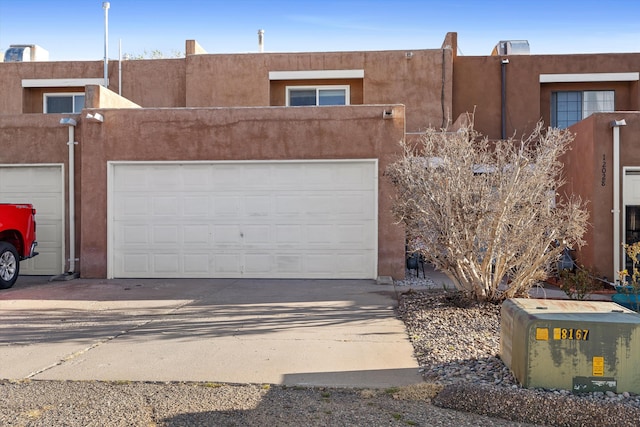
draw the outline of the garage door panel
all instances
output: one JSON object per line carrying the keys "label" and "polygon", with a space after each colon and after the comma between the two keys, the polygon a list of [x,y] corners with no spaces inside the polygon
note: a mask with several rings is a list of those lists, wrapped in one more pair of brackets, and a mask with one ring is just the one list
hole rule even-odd
{"label": "garage door panel", "polygon": [[184,216],[189,217],[208,217],[211,211],[210,206],[210,200],[209,195],[205,194],[198,194],[189,196],[185,195],[182,199],[179,205],[182,210]]}
{"label": "garage door panel", "polygon": [[[116,164],[113,171],[116,181],[124,186],[120,189],[113,187],[113,272],[115,277],[172,277],[375,278],[377,262],[377,164],[372,162],[291,162],[184,164]],[[136,169],[140,172],[126,176],[144,176],[145,190],[138,185],[129,188],[124,180],[117,180],[121,170]],[[339,258],[342,253],[360,255],[355,267],[343,268]],[[150,254],[151,258],[138,257],[128,266],[122,258],[123,253]],[[159,186],[150,182],[161,174],[163,185]],[[208,187],[191,188],[195,181]],[[151,213],[143,217],[151,205]]]}
{"label": "garage door panel", "polygon": [[115,193],[141,191],[148,190],[148,180],[147,176],[148,172],[147,169],[127,168],[119,170],[117,175],[114,176],[113,182]]}
{"label": "garage door panel", "polygon": [[174,225],[154,225],[152,229],[152,241],[153,245],[162,245],[172,247],[177,247],[180,243],[178,226]]}
{"label": "garage door panel", "polygon": [[62,165],[46,165],[42,166],[32,165],[16,166],[0,165],[0,202],[7,203],[31,203],[36,210],[36,235],[38,243],[36,250],[40,255],[20,262],[21,275],[53,275],[62,274],[64,267],[64,210],[63,169]]}
{"label": "garage door panel", "polygon": [[269,216],[272,210],[271,204],[271,198],[261,195],[254,195],[248,194],[244,199],[243,211],[245,216],[252,217],[258,216],[261,217],[265,217]]}
{"label": "garage door panel", "polygon": [[130,193],[124,193],[118,195],[115,203],[120,207],[114,219],[118,220],[137,216],[143,219],[150,216],[150,201],[146,198],[137,196]]}
{"label": "garage door panel", "polygon": [[[273,174],[272,172],[273,168],[267,165],[262,165],[256,164],[250,167],[242,166],[238,168],[233,168],[233,173],[241,173],[241,179],[236,178],[236,187],[230,187],[231,191],[239,186],[244,189],[249,191],[253,189],[267,188],[273,186]],[[233,177],[230,177],[230,183],[233,182]]]}
{"label": "garage door panel", "polygon": [[324,216],[332,213],[333,203],[333,197],[329,195],[311,195],[307,197],[305,206],[307,215],[317,215]]}
{"label": "garage door panel", "polygon": [[303,237],[303,231],[302,226],[298,225],[275,225],[275,244],[279,245],[284,244],[292,245],[297,245],[301,246],[304,244]]}
{"label": "garage door panel", "polygon": [[273,262],[273,258],[272,254],[260,253],[255,254],[249,253],[245,257],[245,266],[244,271],[246,277],[270,277],[272,270]]}
{"label": "garage door panel", "polygon": [[176,196],[152,196],[152,208],[151,215],[154,217],[165,217],[167,216],[174,217],[180,212],[180,208],[182,205],[182,201]]}
{"label": "garage door panel", "polygon": [[211,171],[209,165],[192,165],[188,168],[184,168],[181,175],[183,182],[183,187],[189,189],[194,192],[202,191],[205,192],[209,190],[211,186]]}
{"label": "garage door panel", "polygon": [[371,244],[368,234],[365,228],[360,224],[354,224],[350,225],[343,225],[338,227],[337,232],[337,237],[339,245],[355,245],[358,247]]}
{"label": "garage door panel", "polygon": [[18,166],[16,167],[0,167],[0,193],[11,193],[24,194],[26,189],[29,194],[57,194],[62,192],[61,184],[62,174],[62,167],[58,166]]}
{"label": "garage door panel", "polygon": [[240,215],[240,202],[239,197],[219,196],[221,197],[215,197],[213,201],[214,211],[215,215],[217,216],[236,217]]}
{"label": "garage door panel", "polygon": [[273,242],[272,231],[272,227],[268,225],[247,225],[243,227],[243,237],[241,235],[242,243],[246,245],[267,245]]}
{"label": "garage door panel", "polygon": [[187,256],[183,256],[184,271],[185,275],[191,276],[195,275],[197,276],[208,275],[210,271],[211,259],[211,253],[200,253],[191,253]]}
{"label": "garage door panel", "polygon": [[241,258],[239,253],[222,253],[218,254],[215,254],[213,258],[214,273],[224,275],[225,278],[230,276],[237,277],[241,272]]}
{"label": "garage door panel", "polygon": [[334,225],[318,224],[312,224],[307,227],[307,243],[312,244],[329,244],[333,241],[333,237],[335,234],[334,230],[335,226]]}
{"label": "garage door panel", "polygon": [[59,255],[56,251],[48,251],[39,245],[37,249],[39,255],[26,261],[22,261],[20,266],[21,270],[21,274],[44,275],[55,274],[51,272],[59,271],[61,262]]}
{"label": "garage door panel", "polygon": [[183,231],[183,243],[187,246],[192,245],[196,245],[209,244],[211,235],[210,228],[209,224],[194,224],[192,225],[185,225]]}
{"label": "garage door panel", "polygon": [[151,270],[150,269],[150,262],[151,254],[132,252],[122,252],[116,259],[116,267],[120,269],[123,273],[129,277],[150,277]]}
{"label": "garage door panel", "polygon": [[36,236],[38,243],[38,251],[40,251],[44,248],[54,248],[60,246],[60,239],[62,234],[61,225],[57,222],[42,220],[36,216],[37,221],[36,226]]}
{"label": "garage door panel", "polygon": [[122,248],[133,245],[150,245],[150,232],[148,224],[127,224],[119,222],[115,224],[115,233],[116,237],[115,241],[119,242],[117,247]]}
{"label": "garage door panel", "polygon": [[276,264],[275,268],[279,272],[285,276],[290,275],[293,273],[297,274],[301,274],[303,271],[303,254],[276,254],[275,258]]}
{"label": "garage door panel", "polygon": [[352,253],[344,252],[339,254],[336,261],[340,272],[343,274],[348,275],[351,273],[355,273],[361,270],[363,266],[366,266],[369,261],[362,253]]}
{"label": "garage door panel", "polygon": [[152,259],[151,271],[162,274],[166,274],[167,273],[172,274],[181,271],[180,264],[180,254],[176,253],[161,253],[157,254],[153,254]]}
{"label": "garage door panel", "polygon": [[310,274],[323,277],[329,276],[335,274],[336,268],[336,258],[335,254],[312,254],[307,255],[307,268]]}
{"label": "garage door panel", "polygon": [[220,225],[214,227],[213,238],[213,245],[235,245],[239,246],[241,243],[241,233],[239,225]]}

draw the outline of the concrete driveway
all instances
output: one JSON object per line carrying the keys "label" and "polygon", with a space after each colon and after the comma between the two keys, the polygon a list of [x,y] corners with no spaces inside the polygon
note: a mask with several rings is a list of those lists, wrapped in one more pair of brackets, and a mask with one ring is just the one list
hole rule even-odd
{"label": "concrete driveway", "polygon": [[197,381],[357,387],[384,387],[414,384],[422,381],[403,323],[395,317],[394,309],[397,303],[393,286],[362,280],[147,279],[143,280],[94,280],[80,279],[64,282],[48,282],[48,277],[20,277],[13,289],[0,291],[0,379],[148,381]]}

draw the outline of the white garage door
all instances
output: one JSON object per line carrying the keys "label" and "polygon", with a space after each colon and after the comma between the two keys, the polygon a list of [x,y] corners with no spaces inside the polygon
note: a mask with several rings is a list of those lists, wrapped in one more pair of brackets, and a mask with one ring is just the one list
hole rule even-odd
{"label": "white garage door", "polygon": [[377,274],[377,160],[357,161],[166,163],[112,163],[110,169],[109,234],[110,238],[109,277],[280,278],[375,278]]}
{"label": "white garage door", "polygon": [[36,250],[40,255],[22,262],[20,266],[21,274],[30,275],[54,275],[61,274],[64,269],[64,220],[63,165],[0,165],[0,203],[31,203],[36,210],[36,236],[38,243]]}

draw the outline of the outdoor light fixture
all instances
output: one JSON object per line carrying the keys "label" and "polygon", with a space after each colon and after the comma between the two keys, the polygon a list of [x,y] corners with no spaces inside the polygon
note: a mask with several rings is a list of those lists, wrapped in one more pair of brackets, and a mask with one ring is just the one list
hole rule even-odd
{"label": "outdoor light fixture", "polygon": [[104,118],[102,114],[95,112],[97,113],[87,113],[87,114],[85,118],[90,121],[95,122],[102,123],[104,120]]}
{"label": "outdoor light fixture", "polygon": [[406,59],[411,59],[413,56],[414,55],[413,52],[406,52],[405,55]]}
{"label": "outdoor light fixture", "polygon": [[393,118],[394,115],[393,110],[384,110],[383,113],[383,119],[389,119]]}
{"label": "outdoor light fixture", "polygon": [[76,120],[72,118],[63,118],[61,119],[60,120],[60,124],[63,125],[72,126],[76,126],[77,124]]}

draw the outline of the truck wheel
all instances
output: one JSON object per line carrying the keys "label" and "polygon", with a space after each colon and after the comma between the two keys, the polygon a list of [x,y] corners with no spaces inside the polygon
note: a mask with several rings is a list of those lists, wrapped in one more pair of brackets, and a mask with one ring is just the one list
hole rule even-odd
{"label": "truck wheel", "polygon": [[19,262],[18,253],[14,246],[6,242],[0,242],[0,289],[6,289],[12,287],[18,278],[19,270]]}

